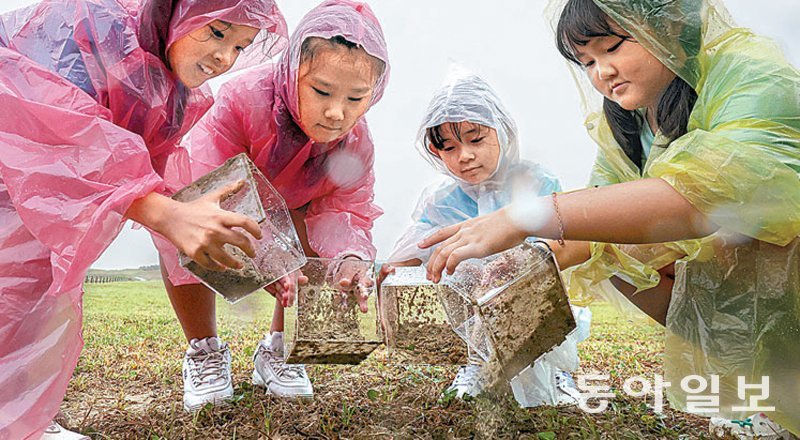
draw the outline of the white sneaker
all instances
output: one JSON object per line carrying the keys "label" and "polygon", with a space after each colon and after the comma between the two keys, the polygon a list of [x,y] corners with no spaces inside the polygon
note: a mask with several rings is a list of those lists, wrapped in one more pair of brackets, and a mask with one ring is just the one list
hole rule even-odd
{"label": "white sneaker", "polygon": [[184,398],[184,409],[188,412],[196,411],[208,403],[217,404],[225,403],[233,397],[233,390],[231,378],[231,355],[227,344],[223,342],[217,337],[209,337],[200,340],[196,339],[191,340],[184,357],[183,364]]}
{"label": "white sneaker", "polygon": [[710,418],[709,430],[712,438],[729,438],[769,440],[792,440],[798,438],[787,430],[771,420],[763,413],[757,413],[743,420],[732,420],[715,417]]}
{"label": "white sneaker", "polygon": [[313,397],[313,388],[305,369],[304,365],[294,364],[288,364],[284,363],[283,338],[283,332],[274,332],[261,340],[254,356],[254,370],[252,376],[253,384],[267,388],[265,393],[283,397],[299,397],[308,398]]}
{"label": "white sneaker", "polygon": [[472,397],[478,396],[483,390],[483,385],[480,373],[483,365],[470,363],[470,364],[460,367],[451,385],[446,389],[445,394],[451,393],[455,390],[457,398],[462,398],[466,395]]}
{"label": "white sneaker", "polygon": [[578,404],[581,399],[581,394],[578,390],[571,374],[566,371],[557,370],[555,374],[555,381],[558,392],[556,403],[557,406],[573,406]]}
{"label": "white sneaker", "polygon": [[79,433],[68,430],[64,428],[57,423],[53,421],[44,432],[40,439],[43,440],[91,440],[90,437],[85,436]]}

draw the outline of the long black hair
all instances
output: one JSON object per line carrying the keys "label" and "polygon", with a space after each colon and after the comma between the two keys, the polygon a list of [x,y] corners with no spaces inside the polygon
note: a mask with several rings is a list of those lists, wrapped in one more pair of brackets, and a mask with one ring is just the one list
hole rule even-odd
{"label": "long black hair", "polygon": [[[556,31],[556,42],[558,50],[567,60],[582,66],[576,54],[576,46],[585,46],[591,37],[614,36],[630,41],[630,36],[621,34],[613,28],[611,19],[591,0],[569,0],[561,14]],[[656,109],[656,120],[661,133],[671,141],[685,134],[691,112],[697,99],[697,94],[690,84],[678,76],[667,86],[658,99]],[[604,98],[603,110],[614,137],[627,156],[641,171],[643,166],[643,149],[640,138],[644,121],[638,112],[626,110],[614,101]]]}

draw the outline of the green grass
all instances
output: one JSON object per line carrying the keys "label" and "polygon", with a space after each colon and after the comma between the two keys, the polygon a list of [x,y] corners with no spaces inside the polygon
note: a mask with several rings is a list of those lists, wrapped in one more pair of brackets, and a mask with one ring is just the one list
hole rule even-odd
{"label": "green grass", "polygon": [[553,408],[519,409],[509,400],[497,402],[481,398],[468,402],[441,395],[454,376],[456,367],[400,367],[384,365],[384,349],[359,366],[309,366],[309,373],[315,388],[315,399],[307,401],[280,400],[250,386],[253,353],[258,341],[268,329],[274,300],[266,293],[253,295],[233,306],[218,299],[218,330],[232,349],[235,393],[235,402],[229,406],[205,408],[196,414],[185,414],[182,409],[181,362],[186,343],[160,281],[86,285],[85,302],[85,347],[62,407],[67,425],[95,438],[177,439],[182,438],[512,438],[547,439],[586,438],[638,439],[645,438],[702,438],[708,423],[703,419],[668,409],[663,415],[653,413],[642,400],[622,396],[621,385],[626,378],[638,375],[651,377],[662,370],[663,332],[658,326],[634,324],[622,318],[608,304],[593,304],[592,337],[580,346],[581,372],[610,373],[610,383],[618,392],[609,410],[599,415],[588,415],[576,408]]}

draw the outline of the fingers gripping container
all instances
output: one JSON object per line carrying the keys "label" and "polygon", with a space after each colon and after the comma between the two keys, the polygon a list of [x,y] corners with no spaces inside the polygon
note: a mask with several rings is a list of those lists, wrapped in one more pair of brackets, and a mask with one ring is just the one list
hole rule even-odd
{"label": "fingers gripping container", "polygon": [[239,181],[244,181],[244,187],[220,201],[220,208],[249,216],[259,224],[263,238],[257,241],[247,234],[253,243],[256,254],[255,258],[250,258],[238,247],[228,244],[224,244],[225,251],[244,263],[243,268],[219,271],[207,270],[181,252],[180,262],[207,286],[230,302],[234,303],[255,291],[302,267],[307,261],[286,204],[280,195],[244,153],[228,160],[218,168],[197,180],[174,195],[173,199],[183,202],[189,202]]}
{"label": "fingers gripping container", "polygon": [[[415,267],[397,267],[394,273],[388,276],[382,284],[379,294],[379,309],[385,343],[388,349],[388,363],[393,364],[432,365],[461,365],[467,363],[467,354],[466,345],[453,330],[443,304],[440,291],[449,287],[434,284],[426,279],[426,269],[420,265]],[[462,300],[459,305],[466,308],[471,307]],[[462,310],[461,316],[466,315],[467,310]],[[450,310],[455,310],[455,304]]]}
{"label": "fingers gripping container", "polygon": [[[374,266],[374,261],[310,258],[300,272],[309,279],[306,284],[299,283],[295,306],[286,309],[284,337],[284,352],[288,364],[358,364],[369,356],[382,342],[378,332]],[[338,284],[343,274],[359,273],[362,280],[361,284],[351,288],[343,288]],[[361,313],[359,305],[360,295],[366,295],[368,313]]]}
{"label": "fingers gripping container", "polygon": [[540,357],[563,342],[570,333],[575,330],[576,324],[554,256],[548,246],[541,242],[527,243],[483,259],[472,259],[461,263],[454,274],[444,279],[443,302],[456,332],[468,345],[486,361],[497,366],[506,380],[511,380]]}

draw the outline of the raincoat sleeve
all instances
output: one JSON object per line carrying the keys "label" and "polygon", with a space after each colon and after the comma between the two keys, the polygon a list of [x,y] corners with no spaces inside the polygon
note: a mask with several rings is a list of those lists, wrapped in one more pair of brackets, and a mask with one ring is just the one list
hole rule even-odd
{"label": "raincoat sleeve", "polygon": [[775,43],[754,35],[743,29],[739,29],[717,46],[710,47],[705,81],[700,88],[698,100],[690,120],[688,133],[670,144],[666,151],[645,170],[650,176],[662,178],[720,228],[783,247],[800,235],[800,100],[800,72],[786,61]]}
{"label": "raincoat sleeve", "polygon": [[[688,240],[683,242],[638,245],[621,245],[597,242],[590,243],[590,258],[582,264],[566,269],[562,273],[571,301],[580,304],[588,304],[598,297],[608,299],[619,294],[614,287],[603,282],[615,276],[637,288],[637,292],[657,286],[660,281],[658,270],[682,258],[697,258],[702,254],[704,240]],[[589,181],[589,186],[604,186],[641,179],[639,172],[635,166],[618,146],[602,113],[593,113],[587,119],[585,125],[590,135],[599,147]]]}
{"label": "raincoat sleeve", "polygon": [[562,187],[560,181],[556,175],[540,164],[528,161],[521,161],[521,166],[525,175],[526,186],[528,185],[537,191],[536,195],[542,197],[549,196],[554,192],[562,192]]}
{"label": "raincoat sleeve", "polygon": [[[153,170],[148,150],[141,137],[112,123],[110,112],[72,83],[16,53],[0,48],[0,136],[3,152],[0,156],[0,176],[7,186],[12,201],[26,226],[36,238],[61,257],[71,259],[76,267],[89,266],[113,239],[124,221],[123,215],[133,201],[163,187],[162,179]],[[33,76],[38,80],[34,88],[28,82]]]}
{"label": "raincoat sleeve", "polygon": [[[427,187],[422,193],[412,215],[412,224],[408,226],[397,241],[387,261],[391,263],[399,263],[419,258],[423,264],[427,263],[433,251],[433,248],[423,249],[419,248],[418,243],[437,230],[447,225],[441,221],[436,221],[442,219],[442,215],[436,215],[437,206],[441,212],[441,204],[437,205],[436,200],[443,198],[437,196],[452,190],[452,183],[438,184]],[[453,213],[458,214],[465,219],[469,217],[454,209]]]}
{"label": "raincoat sleeve", "polygon": [[[362,259],[375,259],[376,249],[372,241],[373,221],[384,213],[374,202],[374,189],[375,179],[373,167],[374,159],[374,146],[366,124],[363,119],[350,135],[355,148],[332,153],[328,161],[328,171],[334,181],[348,180],[339,185],[331,192],[310,202],[305,218],[309,244],[322,258],[336,258],[352,254]],[[357,178],[348,178],[355,174]],[[354,163],[360,164],[353,168]]]}

